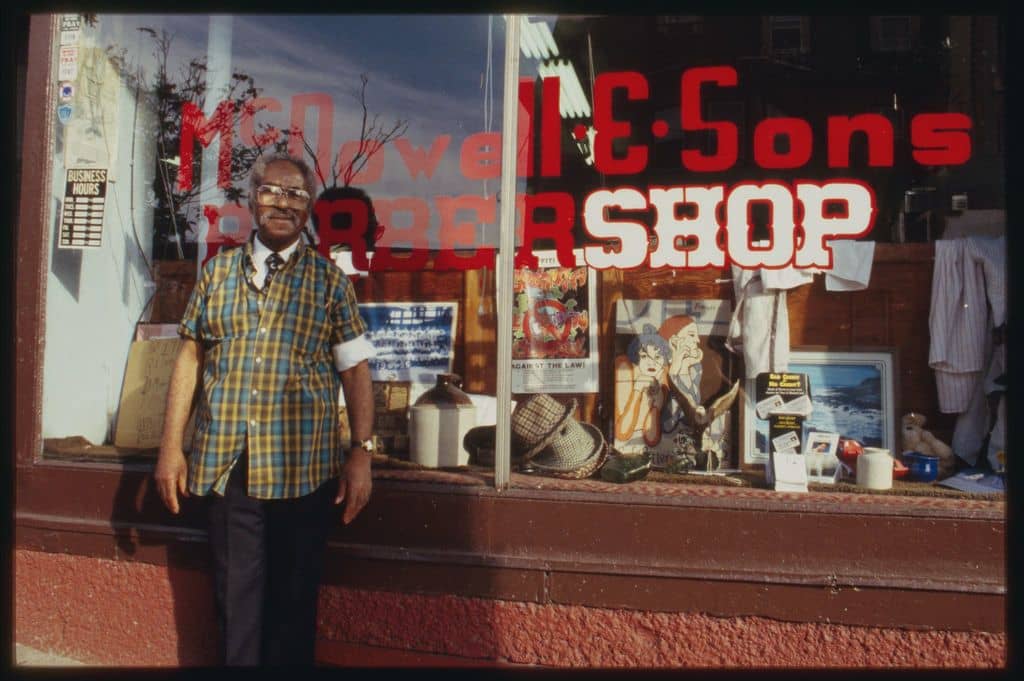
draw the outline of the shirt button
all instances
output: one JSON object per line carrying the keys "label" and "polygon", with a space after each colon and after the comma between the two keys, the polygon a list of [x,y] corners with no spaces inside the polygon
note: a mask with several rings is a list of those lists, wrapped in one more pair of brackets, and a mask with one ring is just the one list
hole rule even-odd
{"label": "shirt button", "polygon": [[258,389],[253,389],[252,391],[252,395],[258,395],[259,391]]}
{"label": "shirt button", "polygon": [[255,363],[258,364],[260,364],[262,360],[261,357],[256,357],[255,359]]}
{"label": "shirt button", "polygon": [[266,334],[267,332],[267,331],[266,327],[264,327],[260,329],[260,334]]}
{"label": "shirt button", "polygon": [[250,425],[254,428],[258,427],[257,426],[257,422],[255,420],[251,420],[253,421],[250,421]]}

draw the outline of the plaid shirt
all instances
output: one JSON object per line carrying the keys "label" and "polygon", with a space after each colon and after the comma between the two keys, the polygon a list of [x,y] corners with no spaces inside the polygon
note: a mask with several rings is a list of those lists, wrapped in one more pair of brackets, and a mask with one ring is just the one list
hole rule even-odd
{"label": "plaid shirt", "polygon": [[197,408],[195,433],[189,467],[189,492],[202,495],[212,491],[223,494],[230,469],[247,447],[249,454],[248,494],[259,499],[293,498],[312,493],[319,485],[340,473],[342,458],[339,439],[337,398],[341,382],[330,351],[333,345],[354,339],[366,331],[351,284],[342,271],[310,247],[301,244],[276,274],[267,292],[260,292],[250,283],[254,273],[251,240],[242,247],[225,251],[206,262],[178,330],[181,336],[199,341],[203,354],[203,387]]}

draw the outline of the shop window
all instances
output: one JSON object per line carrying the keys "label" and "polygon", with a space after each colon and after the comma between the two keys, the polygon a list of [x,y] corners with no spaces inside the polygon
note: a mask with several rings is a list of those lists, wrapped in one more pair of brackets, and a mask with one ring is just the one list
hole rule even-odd
{"label": "shop window", "polygon": [[[481,416],[451,468],[486,484],[540,486],[554,479],[652,480],[673,483],[726,479],[764,487],[764,460],[748,452],[757,385],[736,342],[736,288],[743,273],[817,261],[824,226],[855,241],[934,241],[948,226],[972,150],[971,116],[948,104],[954,92],[969,92],[973,74],[939,69],[975,45],[922,57],[934,87],[924,87],[900,59],[900,22],[864,25],[846,53],[810,60],[810,16],[736,17],[706,25],[701,18],[557,17],[80,16],[71,16],[53,51],[54,77],[61,89],[53,156],[43,400],[44,456],[151,458],[166,386],[153,378],[168,355],[132,353],[147,339],[173,332],[201,263],[217,251],[244,241],[252,230],[244,201],[247,171],[260,151],[291,148],[316,166],[323,189],[367,191],[381,228],[368,243],[356,238],[354,211],[320,228],[319,240],[351,235],[331,256],[353,277],[368,316],[381,320],[381,347],[400,346],[385,326],[449,320],[427,343],[444,359],[411,378],[404,371],[424,358],[415,353],[390,358],[377,373],[380,431],[386,449],[377,469],[432,476],[443,456],[425,466],[410,453],[408,409],[442,374],[459,373]],[[885,418],[895,424],[902,410],[924,412],[939,437],[949,441],[955,421],[940,412],[927,359],[930,251],[878,248],[871,281],[843,294],[824,289],[820,272],[789,295],[789,346],[823,348],[826,363],[853,351],[882,353],[901,374]],[[870,41],[879,48],[867,70],[837,79],[828,59],[857,59],[856,47]],[[679,25],[715,44],[715,55],[673,51]],[[562,452],[550,442],[524,444],[535,426],[577,438]],[[975,186],[1002,187],[1002,163],[990,163],[969,174]],[[503,137],[515,141],[514,173],[501,173]],[[604,472],[615,454],[634,454],[647,462]],[[502,56],[506,35],[517,35],[515,71]],[[896,441],[859,436],[866,444],[898,449]],[[964,35],[957,17],[942,18],[952,35]],[[506,70],[517,102],[502,101]],[[846,440],[858,435],[835,424],[834,434]],[[971,208],[998,209],[999,197]],[[749,56],[760,34],[762,56]],[[985,153],[1002,160],[998,144]]]}
{"label": "shop window", "polygon": [[[534,343],[536,356],[514,357],[511,384],[516,402],[529,403],[550,396],[575,407],[579,420],[600,426],[620,465],[601,478],[681,482],[708,474],[740,479],[765,467],[768,436],[755,437],[757,384],[744,355],[736,350],[736,281],[743,270],[784,269],[800,259],[808,222],[819,216],[852,224],[854,205],[836,195],[810,207],[798,195],[807,182],[827,193],[850,180],[873,205],[850,239],[874,250],[874,274],[859,291],[832,292],[818,283],[790,292],[790,347],[817,346],[830,360],[875,351],[897,368],[856,369],[900,376],[893,400],[877,423],[898,424],[903,411],[924,411],[942,439],[950,442],[955,421],[938,410],[926,341],[912,330],[928,323],[932,251],[888,247],[892,241],[932,242],[959,216],[948,201],[955,191],[946,179],[968,162],[952,148],[970,146],[970,123],[933,92],[965,90],[941,76],[924,88],[917,66],[908,67],[899,51],[899,26],[917,31],[918,21],[886,24],[885,52],[868,64],[857,51],[879,35],[879,24],[820,21],[808,16],[750,16],[708,25],[692,17],[658,17],[643,43],[622,42],[621,35],[641,32],[645,20],[619,17],[548,18],[565,72],[573,80],[590,75],[581,86],[592,114],[569,114],[554,94],[567,92],[565,82],[532,98],[528,134],[537,156],[561,161],[527,174],[523,242],[516,253],[517,275],[534,286],[516,300],[515,317],[527,326],[536,306],[552,305],[544,286],[580,266],[598,275],[597,352],[583,357],[559,356],[551,343]],[[929,158],[923,126],[940,121],[959,126],[956,141],[936,158]],[[830,426],[838,440],[856,439],[901,452],[894,432],[861,432],[850,422]],[[541,90],[543,79],[558,75],[524,53],[519,77]],[[713,54],[678,45],[680,27],[700,24]],[[552,471],[514,458],[513,472],[543,478]],[[797,233],[788,256],[770,264],[764,255]],[[798,433],[803,444],[811,433],[820,446],[827,428],[820,422]],[[559,288],[557,303],[583,307],[584,299]],[[751,57],[749,36],[761,33],[763,57]],[[583,390],[588,366],[597,368],[597,390]],[[940,74],[950,55],[937,53],[927,57]],[[812,26],[816,42],[830,42],[828,51],[812,51]],[[897,255],[911,252],[926,256],[909,264]],[[579,458],[581,477],[598,477]],[[983,183],[1000,186],[1000,174],[991,172]],[[936,25],[959,27],[959,18],[940,19]],[[861,60],[863,73],[841,66]],[[737,209],[736,197],[752,197]],[[551,131],[558,110],[559,132]]]}
{"label": "shop window", "polygon": [[[244,243],[253,231],[247,202],[249,173],[259,155],[283,150],[304,157],[317,173],[317,193],[346,203],[310,234],[317,246],[351,275],[376,341],[384,348],[373,367],[379,409],[378,428],[386,456],[409,459],[406,408],[434,385],[437,374],[459,374],[466,392],[480,396],[482,418],[494,418],[495,367],[483,359],[493,349],[494,287],[493,250],[497,235],[498,151],[501,134],[504,22],[490,16],[257,16],[57,14],[51,77],[61,99],[55,108],[50,205],[42,425],[44,458],[145,462],[154,459],[162,425],[163,400],[176,347],[176,329],[202,264],[220,250]],[[377,224],[350,202],[370,199]]]}

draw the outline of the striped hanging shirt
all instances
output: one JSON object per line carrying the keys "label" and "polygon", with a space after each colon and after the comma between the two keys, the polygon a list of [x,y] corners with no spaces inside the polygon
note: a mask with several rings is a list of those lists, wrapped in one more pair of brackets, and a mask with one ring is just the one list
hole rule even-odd
{"label": "striped hanging shirt", "polygon": [[266,499],[294,498],[308,494],[340,472],[342,462],[337,403],[340,383],[331,348],[359,337],[366,331],[351,283],[341,270],[304,243],[293,251],[265,291],[256,288],[252,240],[241,247],[222,252],[206,262],[178,330],[182,337],[199,341],[203,358],[202,385],[197,408],[195,433],[189,465],[189,492],[202,495],[212,491],[223,495],[230,469],[248,448],[248,496]]}

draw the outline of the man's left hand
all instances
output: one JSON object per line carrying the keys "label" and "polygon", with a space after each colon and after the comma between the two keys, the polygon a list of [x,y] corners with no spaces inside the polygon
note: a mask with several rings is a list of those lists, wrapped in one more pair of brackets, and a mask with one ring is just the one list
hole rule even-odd
{"label": "man's left hand", "polygon": [[368,502],[372,490],[371,455],[359,448],[358,451],[350,451],[344,463],[339,483],[338,493],[334,501],[335,505],[345,502],[345,508],[342,518],[344,524],[348,524],[352,521]]}

